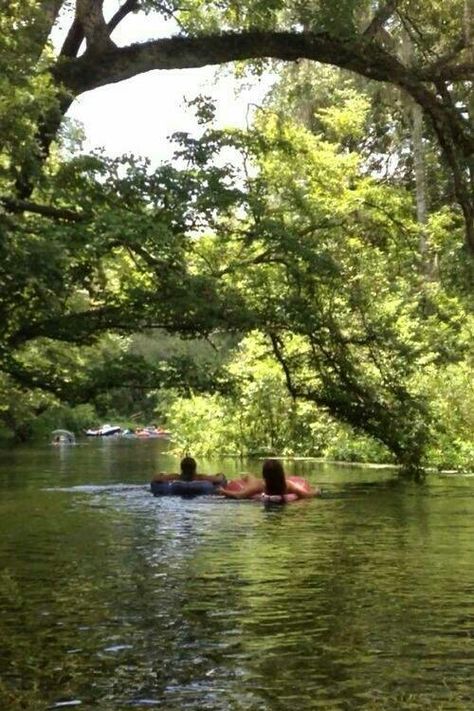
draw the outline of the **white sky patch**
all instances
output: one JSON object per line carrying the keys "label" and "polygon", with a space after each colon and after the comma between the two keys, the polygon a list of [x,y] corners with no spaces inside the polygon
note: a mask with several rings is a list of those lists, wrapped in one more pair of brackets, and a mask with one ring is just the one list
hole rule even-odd
{"label": "white sky patch", "polygon": [[258,86],[248,87],[247,82],[241,82],[229,76],[216,78],[214,66],[200,69],[157,71],[149,72],[126,81],[106,86],[81,95],[70,108],[67,116],[82,123],[86,133],[85,151],[103,147],[108,155],[117,156],[129,152],[149,157],[153,164],[171,158],[176,147],[167,139],[174,132],[181,131],[199,135],[202,131],[196,120],[192,107],[187,107],[186,102],[201,94],[215,98],[217,108],[215,125],[219,127],[245,127],[254,105],[260,104],[270,85],[268,81]]}
{"label": "white sky patch", "polygon": [[[276,77],[267,75],[250,83],[248,77],[244,80],[233,77],[230,72],[218,72],[217,67],[209,66],[199,69],[165,70],[147,72],[126,81],[105,86],[83,94],[75,100],[68,112],[68,117],[82,124],[86,133],[85,151],[103,148],[107,154],[113,157],[128,153],[149,157],[153,165],[172,158],[175,147],[167,138],[176,131],[189,132],[197,136],[203,131],[197,122],[192,107],[187,107],[185,103],[200,94],[212,97],[216,103],[217,109],[215,125],[219,127],[246,127],[255,105],[259,105]],[[123,46],[136,42],[178,34],[177,27],[172,21],[165,21],[157,15],[129,14],[112,36],[117,45]],[[72,21],[71,14],[61,18],[51,37],[55,46],[59,48]],[[121,5],[115,0],[108,0],[105,5],[105,15],[108,20]]]}

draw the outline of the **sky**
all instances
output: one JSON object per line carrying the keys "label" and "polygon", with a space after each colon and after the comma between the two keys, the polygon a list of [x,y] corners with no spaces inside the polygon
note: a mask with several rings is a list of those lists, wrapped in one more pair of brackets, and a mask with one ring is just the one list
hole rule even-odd
{"label": "sky", "polygon": [[[131,153],[148,157],[154,165],[173,156],[174,146],[167,138],[175,131],[186,131],[197,134],[201,132],[191,108],[186,107],[186,102],[201,94],[214,98],[217,106],[216,123],[219,127],[245,127],[255,107],[261,103],[272,82],[271,77],[256,79],[250,84],[248,79],[238,80],[227,70],[217,70],[215,66],[197,69],[171,70],[154,71],[139,75],[129,80],[99,88],[83,94],[74,101],[68,113],[68,117],[83,124],[86,136],[84,150],[88,151],[97,148],[104,148],[107,154],[113,156]],[[119,26],[112,36],[117,45],[122,46],[135,42],[177,34],[177,26],[152,15],[130,14]],[[59,47],[72,20],[69,16],[62,18],[52,37],[54,44]],[[121,4],[116,0],[106,0],[104,13],[107,20]]]}

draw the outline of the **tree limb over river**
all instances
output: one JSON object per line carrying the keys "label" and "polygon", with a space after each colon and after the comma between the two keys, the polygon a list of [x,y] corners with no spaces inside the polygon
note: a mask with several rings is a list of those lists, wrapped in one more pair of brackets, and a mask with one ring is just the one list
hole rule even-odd
{"label": "tree limb over river", "polygon": [[[472,0],[452,4],[452,14],[444,41],[433,35],[436,20],[448,23],[431,8],[413,10],[408,2],[386,2],[371,10],[372,3],[342,2],[343,9],[330,8],[331,2],[319,2],[311,11],[291,2],[285,13],[280,3],[269,2],[260,27],[252,28],[249,19],[255,11],[258,20],[259,5],[249,2],[243,4],[248,13],[247,22],[237,31],[225,31],[226,26],[238,23],[237,2],[222,3],[221,32],[208,33],[206,25],[219,16],[219,4],[195,2],[182,6],[171,1],[165,8],[161,3],[126,1],[107,23],[104,18],[101,0],[76,0],[74,19],[59,56],[51,69],[58,87],[67,90],[61,104],[61,115],[65,112],[74,98],[83,92],[153,70],[180,69],[247,60],[270,59],[293,62],[304,59],[337,66],[374,80],[394,85],[408,94],[422,109],[437,135],[444,159],[451,168],[456,198],[461,208],[465,223],[466,245],[474,253],[474,128],[466,116],[466,106],[455,98],[456,86],[472,86],[474,75],[474,60],[472,30],[468,21],[473,15]],[[112,42],[112,32],[130,13],[143,10],[163,12],[178,18],[183,29],[183,35],[119,47]],[[416,50],[410,65],[400,59],[400,28],[409,33]],[[45,151],[59,128],[60,114],[45,119],[41,143]],[[47,1],[45,17],[51,26],[63,3]],[[84,39],[86,44],[85,53],[78,55]],[[194,14],[193,24],[188,18]]]}

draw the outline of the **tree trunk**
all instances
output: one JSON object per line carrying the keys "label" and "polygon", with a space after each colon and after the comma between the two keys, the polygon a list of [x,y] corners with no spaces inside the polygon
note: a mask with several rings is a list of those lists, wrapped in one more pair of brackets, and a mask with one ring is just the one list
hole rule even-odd
{"label": "tree trunk", "polygon": [[[413,158],[417,220],[419,227],[419,251],[421,263],[421,273],[427,278],[431,279],[435,271],[435,266],[430,257],[428,248],[426,227],[428,216],[428,209],[426,175],[426,167],[423,140],[424,121],[421,106],[413,101],[412,97],[405,95],[404,99],[407,105],[411,129],[411,139]],[[414,53],[413,45],[409,34],[404,30],[400,50],[400,55],[405,64],[410,67],[413,63]]]}
{"label": "tree trunk", "polygon": [[103,14],[103,0],[77,0],[76,7],[76,17],[82,28],[86,39],[87,51],[95,54],[99,54],[115,47],[115,45],[110,38],[108,29]]}

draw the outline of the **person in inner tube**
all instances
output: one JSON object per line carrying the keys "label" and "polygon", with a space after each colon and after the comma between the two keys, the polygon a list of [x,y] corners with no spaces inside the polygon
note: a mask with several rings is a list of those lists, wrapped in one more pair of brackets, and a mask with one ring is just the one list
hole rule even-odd
{"label": "person in inner tube", "polygon": [[279,460],[275,459],[268,459],[263,462],[262,473],[262,480],[252,475],[246,475],[243,479],[244,486],[239,490],[222,487],[218,490],[219,493],[231,498],[242,499],[248,499],[260,494],[272,497],[280,497],[283,503],[287,494],[291,494],[299,498],[310,498],[321,495],[321,490],[318,488],[312,488],[286,478],[283,466]]}
{"label": "person in inner tube", "polygon": [[172,473],[159,473],[153,476],[152,482],[161,482],[179,480],[188,482],[195,481],[209,481],[217,485],[226,485],[226,479],[224,474],[220,473],[215,475],[197,474],[197,462],[193,457],[187,456],[180,461],[180,474]]}

